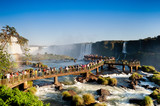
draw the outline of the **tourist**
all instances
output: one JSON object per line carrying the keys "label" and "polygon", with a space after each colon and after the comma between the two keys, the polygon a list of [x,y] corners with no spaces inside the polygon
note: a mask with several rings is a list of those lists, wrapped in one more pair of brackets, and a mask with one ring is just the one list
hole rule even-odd
{"label": "tourist", "polygon": [[37,69],[35,69],[35,77],[37,77]]}
{"label": "tourist", "polygon": [[6,77],[8,81],[9,84],[10,80],[10,73],[8,73],[7,72]]}

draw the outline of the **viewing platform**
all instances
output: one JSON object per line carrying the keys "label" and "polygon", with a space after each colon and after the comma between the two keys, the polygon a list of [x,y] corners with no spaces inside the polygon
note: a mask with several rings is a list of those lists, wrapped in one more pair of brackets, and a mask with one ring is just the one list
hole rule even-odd
{"label": "viewing platform", "polygon": [[86,77],[89,77],[89,72],[93,70],[96,70],[96,74],[99,73],[99,68],[103,69],[104,64],[105,65],[108,65],[108,68],[110,68],[114,66],[114,65],[118,65],[122,66],[122,70],[125,71],[125,66],[128,66],[130,70],[131,74],[134,67],[137,72],[139,65],[140,67],[140,62],[138,61],[115,61],[115,58],[113,57],[101,57],[95,56],[97,57],[89,56],[84,56],[84,59],[87,60],[93,60],[96,62],[91,62],[85,65],[83,66],[85,67],[80,66],[82,67],[74,68],[75,67],[68,69],[70,70],[63,69],[63,68],[59,70],[55,70],[53,71],[49,70],[48,72],[37,72],[37,74],[34,70],[33,73],[21,74],[20,75],[9,78],[6,78],[0,79],[0,85],[5,85],[11,88],[13,88],[20,85],[25,89],[27,88],[27,81],[39,80],[40,79],[50,78],[54,77],[54,84],[59,84],[58,79],[59,76],[74,75],[82,74],[82,73],[86,74]]}
{"label": "viewing platform", "polygon": [[140,65],[140,61],[128,61],[124,60],[120,61],[116,61],[115,57],[108,57],[104,56],[92,55],[85,55],[84,58],[84,60],[103,60],[104,62],[104,64],[108,65],[109,69],[112,65],[112,68],[115,64],[116,65],[122,66],[122,70],[125,71],[125,66],[128,66],[130,70],[131,74],[134,67],[136,71],[138,71],[138,67],[142,66]]}

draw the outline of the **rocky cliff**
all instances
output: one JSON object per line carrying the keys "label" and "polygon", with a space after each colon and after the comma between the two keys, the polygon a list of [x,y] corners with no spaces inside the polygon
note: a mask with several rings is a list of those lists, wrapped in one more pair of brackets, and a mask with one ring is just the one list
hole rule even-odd
{"label": "rocky cliff", "polygon": [[131,59],[137,59],[141,61],[141,64],[150,65],[152,65],[160,69],[160,66],[157,64],[160,63],[160,36],[156,36],[158,37],[150,38],[151,37],[147,38],[138,40],[122,41],[103,41],[97,42],[92,44],[92,54],[96,54],[104,56],[113,56],[120,59],[124,59],[123,56],[124,54],[122,53],[123,47],[123,43],[126,42],[126,53],[127,51],[126,58],[124,58],[128,60]]}

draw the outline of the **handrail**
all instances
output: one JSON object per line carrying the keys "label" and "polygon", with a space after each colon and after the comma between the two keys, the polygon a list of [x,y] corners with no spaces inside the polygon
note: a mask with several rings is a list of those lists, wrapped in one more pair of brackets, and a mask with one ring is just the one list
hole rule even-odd
{"label": "handrail", "polygon": [[83,73],[91,71],[103,65],[104,65],[104,61],[103,61],[99,63],[91,66],[90,67],[80,68],[78,70],[74,69],[71,69],[67,71],[68,70],[63,70],[59,71],[61,70],[57,71],[59,70],[51,71],[51,70],[47,72],[37,72],[37,75],[34,70],[34,73],[24,75],[24,73],[22,76],[22,74],[18,76],[15,76],[11,78],[7,79],[8,78],[2,79],[0,79],[0,85],[6,85],[10,87],[15,87],[15,86],[25,82],[26,81],[35,80],[39,79],[50,78],[58,76],[62,76],[74,74],[81,73]]}

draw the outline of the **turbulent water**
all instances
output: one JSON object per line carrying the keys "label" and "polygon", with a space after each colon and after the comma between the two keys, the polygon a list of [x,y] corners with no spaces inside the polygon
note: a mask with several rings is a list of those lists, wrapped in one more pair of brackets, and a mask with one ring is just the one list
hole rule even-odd
{"label": "turbulent water", "polygon": [[[116,87],[101,85],[100,85],[96,83],[82,83],[74,81],[76,76],[69,75],[71,76],[68,76],[60,77],[57,79],[61,82],[67,81],[70,82],[75,82],[71,85],[63,85],[63,88],[66,89],[72,89],[76,91],[80,96],[84,94],[85,93],[92,93],[95,97],[96,100],[98,96],[96,92],[96,90],[97,90],[101,88],[106,89],[110,91],[112,95],[105,97],[107,98],[107,102],[104,102],[108,105],[106,106],[124,106],[122,105],[129,106],[136,106],[135,104],[131,104],[129,103],[129,99],[134,98],[138,99],[142,99],[147,95],[148,95],[153,92],[140,86],[136,86],[136,90],[129,89],[125,89],[119,86],[124,84],[124,85],[126,84],[122,82],[125,80],[129,80],[128,79],[131,74],[119,73],[121,74],[107,74],[107,72],[103,72],[106,73],[102,76],[106,77],[109,76],[113,78],[117,78],[118,80],[118,84],[120,84]],[[55,90],[54,85],[45,85],[47,86],[38,87],[37,90],[38,90],[36,94],[39,98],[45,102],[50,102],[51,104],[51,106],[69,106],[70,103],[62,100],[61,92]],[[48,66],[53,66],[53,65],[57,67],[70,65],[77,64],[85,64],[85,62],[83,61],[77,61],[77,63],[72,62],[74,61],[63,62],[59,62],[53,63],[48,61],[44,63],[50,65]],[[50,84],[54,82],[53,78],[49,78],[51,79],[43,79],[34,81],[34,85],[37,85],[43,83],[43,84],[46,83]],[[146,81],[141,81],[140,85],[148,85],[152,87],[153,86],[159,86],[151,82],[149,82],[146,78]],[[142,72],[142,74],[150,76],[151,75],[144,72]],[[121,68],[120,66],[119,69]]]}

